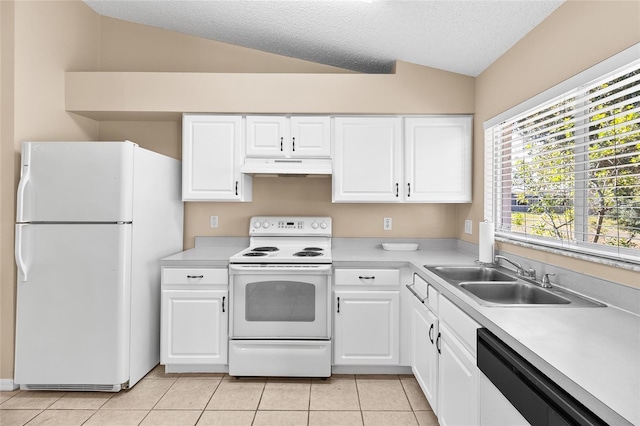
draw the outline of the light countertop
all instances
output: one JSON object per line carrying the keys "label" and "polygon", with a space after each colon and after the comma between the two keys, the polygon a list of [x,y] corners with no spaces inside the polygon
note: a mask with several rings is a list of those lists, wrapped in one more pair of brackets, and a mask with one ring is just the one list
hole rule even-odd
{"label": "light countertop", "polygon": [[[473,264],[478,257],[445,244],[443,249],[430,248],[413,251],[384,251],[379,244],[334,244],[332,255],[334,267],[408,267],[425,279],[484,327],[486,327],[609,424],[627,424],[640,425],[640,316],[612,306],[600,307],[482,307],[473,299],[426,269],[423,265]],[[160,260],[162,266],[195,266],[226,267],[230,256],[244,248],[246,244],[232,242],[219,246],[197,247]]]}

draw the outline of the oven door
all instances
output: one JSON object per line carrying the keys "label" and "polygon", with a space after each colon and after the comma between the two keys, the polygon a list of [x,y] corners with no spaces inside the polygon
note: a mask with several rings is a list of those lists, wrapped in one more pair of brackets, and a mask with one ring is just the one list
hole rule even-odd
{"label": "oven door", "polygon": [[248,265],[230,265],[231,302],[231,339],[330,339],[330,317],[329,310],[331,271],[330,265],[297,266],[273,265],[252,266]]}

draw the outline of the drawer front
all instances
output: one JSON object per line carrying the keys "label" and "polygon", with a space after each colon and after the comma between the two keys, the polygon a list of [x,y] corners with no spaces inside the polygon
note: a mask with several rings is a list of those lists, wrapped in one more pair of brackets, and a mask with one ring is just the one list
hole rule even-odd
{"label": "drawer front", "polygon": [[184,284],[188,285],[199,284],[203,284],[228,285],[228,269],[224,268],[162,268],[162,284]]}
{"label": "drawer front", "polygon": [[451,329],[458,337],[464,346],[475,356],[476,352],[477,342],[476,338],[477,330],[480,326],[480,325],[445,297],[441,295],[439,302],[439,315],[441,320],[449,325]]}
{"label": "drawer front", "polygon": [[399,285],[400,279],[400,271],[397,269],[335,269],[335,285]]}

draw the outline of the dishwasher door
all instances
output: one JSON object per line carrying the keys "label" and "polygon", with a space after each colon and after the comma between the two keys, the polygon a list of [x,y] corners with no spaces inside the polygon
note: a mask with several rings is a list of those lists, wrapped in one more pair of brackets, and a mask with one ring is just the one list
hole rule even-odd
{"label": "dishwasher door", "polygon": [[477,366],[532,426],[545,425],[559,426],[564,425],[608,425],[569,394],[485,328],[479,328],[477,332]]}

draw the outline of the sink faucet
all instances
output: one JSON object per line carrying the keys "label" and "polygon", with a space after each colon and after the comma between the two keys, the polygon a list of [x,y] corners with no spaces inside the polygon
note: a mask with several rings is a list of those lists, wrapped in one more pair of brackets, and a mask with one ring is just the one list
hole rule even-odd
{"label": "sink faucet", "polygon": [[525,271],[523,267],[519,263],[500,255],[496,255],[494,261],[496,265],[500,265],[500,260],[502,260],[506,261],[516,267],[516,274],[519,276],[525,276]]}

